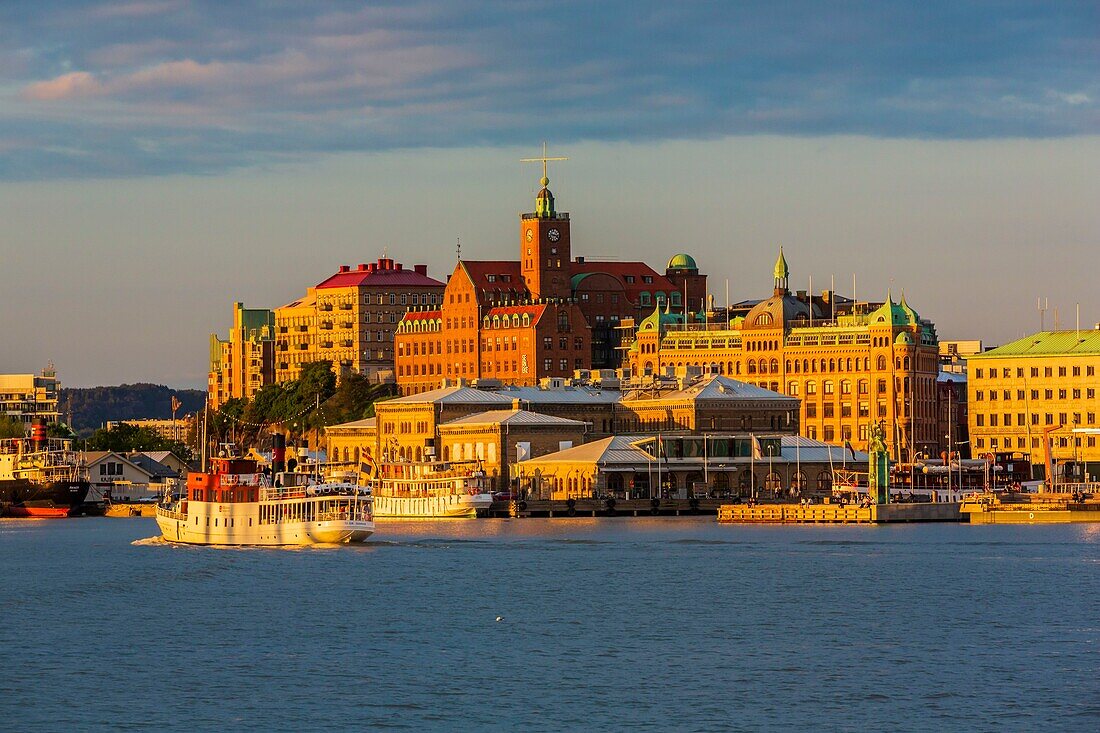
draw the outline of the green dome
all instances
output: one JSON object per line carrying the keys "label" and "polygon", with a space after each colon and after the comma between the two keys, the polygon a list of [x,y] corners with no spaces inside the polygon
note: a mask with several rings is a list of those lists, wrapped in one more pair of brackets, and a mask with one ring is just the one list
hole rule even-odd
{"label": "green dome", "polygon": [[681,253],[673,256],[668,262],[667,269],[671,270],[675,269],[698,270],[697,264],[693,257],[687,254]]}
{"label": "green dome", "polygon": [[872,325],[879,323],[888,323],[895,326],[915,325],[918,321],[918,317],[915,311],[903,303],[894,303],[889,292],[886,301],[875,311],[870,315],[869,320]]}

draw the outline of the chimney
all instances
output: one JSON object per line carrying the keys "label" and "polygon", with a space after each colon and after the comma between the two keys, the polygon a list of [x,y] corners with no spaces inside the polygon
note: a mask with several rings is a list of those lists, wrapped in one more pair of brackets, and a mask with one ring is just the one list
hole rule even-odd
{"label": "chimney", "polygon": [[346,273],[350,271],[350,267],[347,265],[340,265],[339,270],[340,273]]}
{"label": "chimney", "polygon": [[361,262],[358,266],[357,270],[361,272],[366,271],[367,269],[367,265]]}
{"label": "chimney", "polygon": [[403,270],[403,266],[401,263],[397,263],[396,265],[396,269],[399,271]]}
{"label": "chimney", "polygon": [[417,274],[425,276],[427,275],[427,264],[418,264],[414,266],[414,270]]}

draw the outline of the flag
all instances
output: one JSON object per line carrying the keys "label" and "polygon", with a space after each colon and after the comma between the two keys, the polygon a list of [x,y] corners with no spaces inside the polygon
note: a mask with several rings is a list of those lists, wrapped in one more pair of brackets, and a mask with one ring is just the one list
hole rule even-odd
{"label": "flag", "polygon": [[171,398],[171,411],[173,415],[181,408],[182,404],[178,398],[174,394]]}
{"label": "flag", "polygon": [[855,460],[856,458],[855,452],[853,447],[849,440],[844,440],[844,447],[848,450],[850,454],[852,459]]}
{"label": "flag", "polygon": [[368,453],[365,457],[365,462],[361,462],[359,471],[369,478],[374,478],[378,470],[377,464],[373,457]]}
{"label": "flag", "polygon": [[762,459],[763,455],[761,445],[759,439],[758,441],[755,435],[751,436],[752,444],[752,459]]}

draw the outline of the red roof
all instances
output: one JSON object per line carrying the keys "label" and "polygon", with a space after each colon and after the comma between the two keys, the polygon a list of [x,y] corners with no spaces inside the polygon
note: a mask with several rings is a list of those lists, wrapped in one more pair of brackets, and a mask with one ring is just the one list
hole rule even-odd
{"label": "red roof", "polygon": [[[659,290],[667,294],[677,290],[676,286],[663,275],[659,274],[644,262],[574,262],[570,264],[572,275],[604,273],[614,276],[622,282],[624,289],[631,300],[637,301],[639,294],[643,291],[649,292],[651,296]],[[634,278],[633,284],[625,279],[628,275]],[[653,278],[651,283],[645,283],[644,277]]]}
{"label": "red roof", "polygon": [[402,320],[406,321],[421,320],[435,320],[441,318],[442,313],[441,310],[432,310],[428,311],[408,311],[402,316]]}
{"label": "red roof", "polygon": [[523,305],[498,306],[489,308],[483,315],[483,317],[522,315],[526,314],[531,316],[533,321],[537,321],[547,307],[546,304],[527,304]]}
{"label": "red roof", "polygon": [[412,270],[405,270],[400,263],[395,263],[392,259],[382,258],[375,263],[361,264],[355,269],[343,265],[338,272],[316,286],[319,289],[330,288],[363,287],[397,288],[404,287],[444,287],[443,283],[426,275],[426,266],[418,265]]}
{"label": "red roof", "polygon": [[521,299],[527,297],[527,290],[522,279],[519,261],[471,261],[461,260],[460,265],[468,274],[475,288],[479,293],[501,291],[503,294],[513,290]]}

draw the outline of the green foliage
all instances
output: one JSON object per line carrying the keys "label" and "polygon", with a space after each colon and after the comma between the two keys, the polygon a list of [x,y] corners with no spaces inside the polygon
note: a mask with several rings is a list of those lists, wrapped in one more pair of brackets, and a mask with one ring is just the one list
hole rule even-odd
{"label": "green foliage", "polygon": [[152,430],[122,423],[110,430],[103,428],[94,431],[87,441],[87,450],[106,450],[119,452],[168,450],[184,460],[190,460],[191,450],[182,443],[164,438]]}
{"label": "green foliage", "polygon": [[26,428],[23,422],[5,415],[0,415],[0,439],[19,438],[25,437]]}
{"label": "green foliage", "polygon": [[173,394],[183,403],[176,416],[201,413],[206,397],[205,390],[178,390],[162,385],[140,383],[86,388],[63,388],[61,394],[61,413],[71,415],[71,427],[80,434],[87,434],[109,421],[149,418],[171,418],[171,399]]}
{"label": "green foliage", "polygon": [[51,438],[72,439],[77,437],[76,433],[72,429],[71,427],[63,423],[52,423],[47,425],[47,436]]}
{"label": "green foliage", "polygon": [[251,401],[231,400],[209,418],[209,430],[212,441],[237,443],[241,448],[262,445],[273,426],[293,439],[308,432],[319,430],[325,426],[373,416],[373,401],[394,394],[393,386],[372,384],[368,378],[360,375],[347,375],[338,388],[330,361],[322,361],[304,365],[299,379],[291,382],[269,385],[260,389]]}

